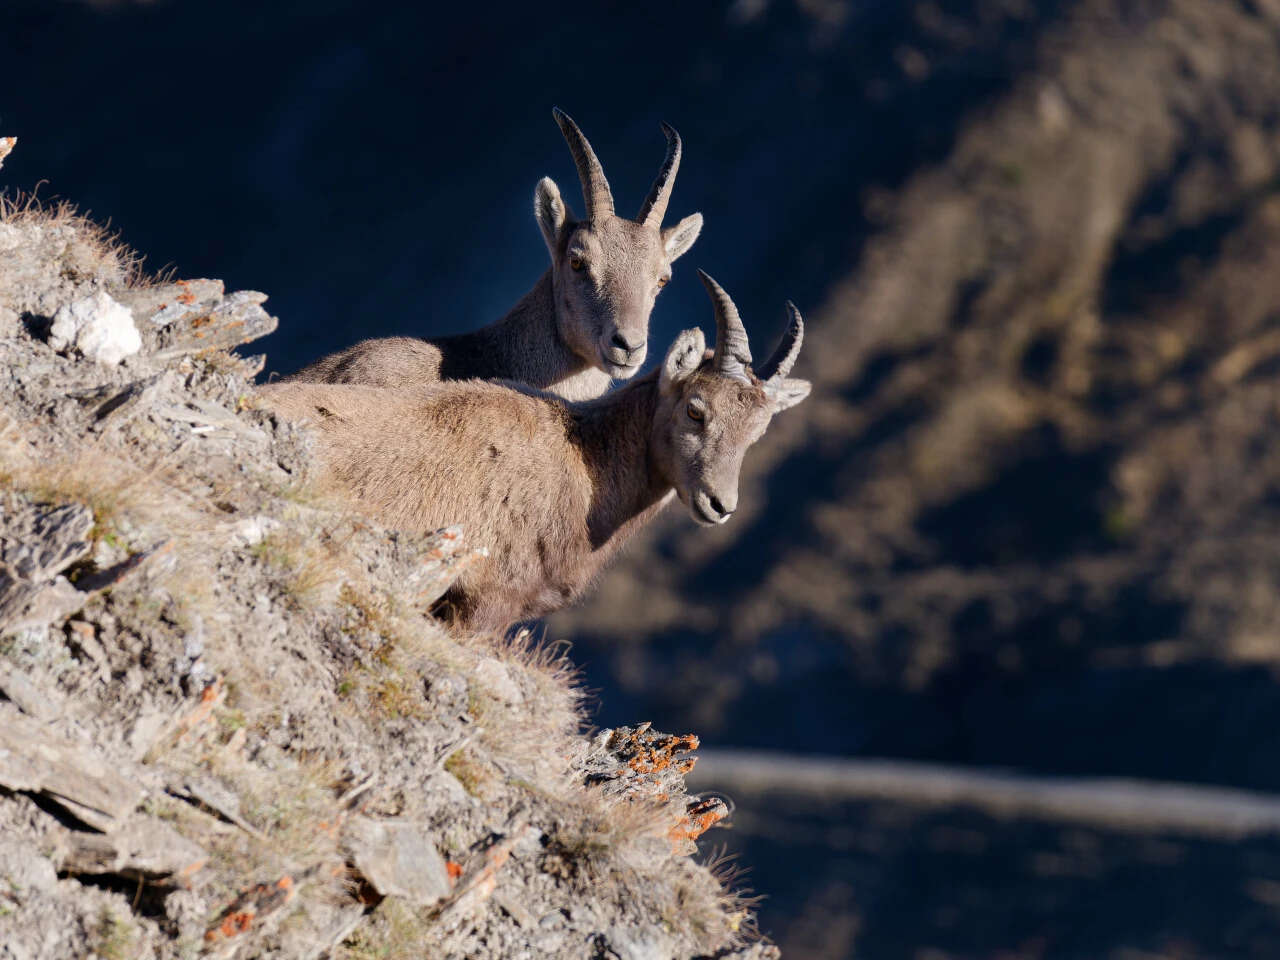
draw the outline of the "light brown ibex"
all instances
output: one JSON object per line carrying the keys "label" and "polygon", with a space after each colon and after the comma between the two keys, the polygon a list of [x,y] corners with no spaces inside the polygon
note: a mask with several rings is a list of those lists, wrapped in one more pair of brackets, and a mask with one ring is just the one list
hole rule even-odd
{"label": "light brown ibex", "polygon": [[314,421],[324,471],[353,494],[360,509],[387,527],[422,532],[461,522],[471,543],[488,547],[489,556],[468,570],[445,598],[446,617],[464,628],[499,630],[518,620],[544,616],[572,602],[586,590],[619,547],[676,495],[702,525],[726,522],[737,506],[739,472],[746,449],[762,436],[774,414],[803,400],[811,384],[788,376],[802,343],[803,320],[789,303],[789,324],[775,353],[754,373],[746,333],[732,300],[712,279],[699,271],[716,307],[717,338],[714,352],[708,352],[700,329],[681,332],[660,368],[593,401],[575,403],[507,383],[465,381],[404,390],[348,385],[289,383],[259,388],[260,404],[285,419]]}
{"label": "light brown ibex", "polygon": [[666,159],[635,221],[615,215],[613,196],[598,158],[574,121],[558,109],[552,111],[572,152],[583,187],[586,219],[576,220],[551,178],[542,178],[535,191],[534,212],[551,257],[551,267],[503,319],[472,332],[430,339],[395,337],[367,340],[313,363],[284,380],[398,386],[471,378],[515,380],[578,401],[603,395],[613,379],[631,378],[646,358],[649,318],[657,293],[670,280],[672,263],[694,243],[702,227],[702,215],[694,213],[667,230],[661,227],[682,154],[681,138],[671,126],[662,124],[668,143]]}

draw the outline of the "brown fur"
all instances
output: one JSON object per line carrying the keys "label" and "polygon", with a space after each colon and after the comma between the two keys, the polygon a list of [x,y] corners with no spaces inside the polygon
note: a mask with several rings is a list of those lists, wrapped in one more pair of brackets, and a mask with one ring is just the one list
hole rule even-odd
{"label": "brown fur", "polygon": [[461,522],[472,543],[489,548],[489,557],[468,570],[451,593],[449,619],[468,629],[502,629],[514,621],[544,616],[581,597],[617,550],[676,493],[700,523],[723,523],[736,506],[738,475],[745,450],[762,435],[774,413],[803,399],[809,385],[789,379],[790,389],[781,393],[753,376],[727,377],[717,371],[699,330],[682,332],[660,369],[592,402],[574,403],[509,383],[465,381],[399,390],[358,385],[274,384],[259,389],[261,404],[289,420],[310,420],[318,429],[320,457],[327,473],[350,491],[359,507],[376,521],[397,529],[424,532]]}

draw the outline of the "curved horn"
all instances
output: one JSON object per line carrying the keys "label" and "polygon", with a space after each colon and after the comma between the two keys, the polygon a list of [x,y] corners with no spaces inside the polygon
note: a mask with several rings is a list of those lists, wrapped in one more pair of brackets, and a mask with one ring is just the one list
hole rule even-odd
{"label": "curved horn", "polygon": [[716,281],[700,269],[698,273],[715,306],[717,333],[713,360],[716,371],[724,375],[746,380],[745,369],[751,362],[748,339],[737,309],[731,298]]}
{"label": "curved horn", "polygon": [[636,221],[646,226],[660,227],[670,198],[675,178],[682,157],[682,141],[677,131],[664,121],[661,125],[667,140],[667,153],[659,173],[643,203]]}
{"label": "curved horn", "polygon": [[798,356],[802,343],[804,328],[802,317],[795,305],[788,300],[786,306],[789,317],[789,323],[778,345],[768,360],[756,373],[763,381],[785,378],[790,372]]}
{"label": "curved horn", "polygon": [[614,204],[610,188],[601,164],[589,143],[575,122],[559,108],[553,108],[553,115],[572,153],[582,186],[587,219],[614,214]]}

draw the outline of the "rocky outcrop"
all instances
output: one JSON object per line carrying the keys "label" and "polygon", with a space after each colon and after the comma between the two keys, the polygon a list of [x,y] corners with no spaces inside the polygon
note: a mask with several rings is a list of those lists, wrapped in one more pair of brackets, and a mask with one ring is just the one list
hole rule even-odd
{"label": "rocky outcrop", "polygon": [[[0,957],[520,957],[768,957],[773,948],[745,943],[751,913],[695,855],[697,834],[724,815],[721,800],[688,796],[680,772],[693,761],[658,762],[697,743],[641,730],[582,737],[573,667],[529,638],[449,637],[425,613],[476,551],[457,528],[418,539],[371,527],[309,480],[307,435],[254,409],[251,384],[263,361],[231,350],[275,329],[261,293],[227,293],[217,281],[146,282],[96,228],[64,211],[10,211],[0,223],[0,739]],[[638,743],[656,759],[638,765]]]}

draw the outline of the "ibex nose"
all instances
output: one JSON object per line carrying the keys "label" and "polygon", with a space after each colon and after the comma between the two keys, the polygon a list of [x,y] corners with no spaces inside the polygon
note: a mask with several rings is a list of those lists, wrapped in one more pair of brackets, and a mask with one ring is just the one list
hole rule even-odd
{"label": "ibex nose", "polygon": [[629,355],[633,354],[642,345],[642,342],[632,343],[622,332],[615,332],[612,337],[611,341],[612,345],[624,351]]}
{"label": "ibex nose", "polygon": [[719,514],[726,517],[734,512],[736,506],[736,502],[727,507],[717,496],[710,496],[710,503],[713,509]]}

